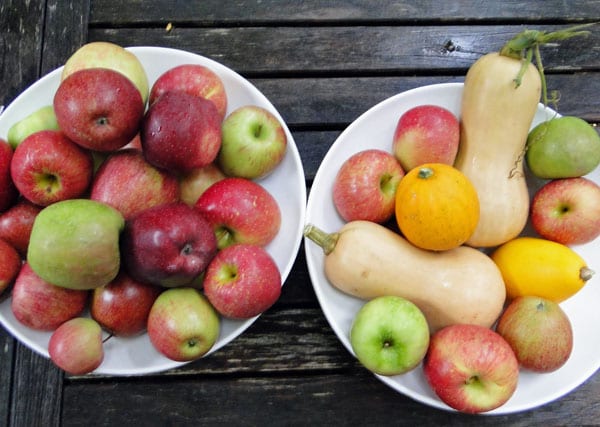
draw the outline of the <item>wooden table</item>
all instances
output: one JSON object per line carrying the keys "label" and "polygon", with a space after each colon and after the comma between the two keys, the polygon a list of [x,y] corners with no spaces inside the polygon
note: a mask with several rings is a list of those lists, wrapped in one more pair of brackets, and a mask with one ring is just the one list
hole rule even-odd
{"label": "wooden table", "polygon": [[[397,1],[191,0],[187,1],[133,0],[2,0],[0,7],[0,104],[6,105],[37,79],[60,65],[83,43],[104,39],[124,46],[147,45],[179,48],[207,56],[239,72],[257,86],[275,105],[290,127],[303,161],[308,189],[324,155],[341,132],[363,112],[384,99],[408,89],[432,83],[461,82],[469,66],[483,53],[497,50],[506,40],[526,27],[545,30],[560,28],[577,23],[600,21],[600,0],[481,1]],[[313,291],[301,248],[280,300],[241,336],[213,355],[173,371],[139,377],[66,376],[45,359],[30,351],[0,327],[0,426],[105,425],[202,425],[411,424],[484,425],[576,425],[600,423],[600,375],[596,374],[575,391],[534,411],[495,417],[469,416],[434,409],[416,402],[388,388],[358,364],[337,339],[323,315]],[[593,35],[585,40],[568,41],[543,49],[549,86],[564,93],[559,111],[596,123],[600,123],[600,37],[597,26]]]}

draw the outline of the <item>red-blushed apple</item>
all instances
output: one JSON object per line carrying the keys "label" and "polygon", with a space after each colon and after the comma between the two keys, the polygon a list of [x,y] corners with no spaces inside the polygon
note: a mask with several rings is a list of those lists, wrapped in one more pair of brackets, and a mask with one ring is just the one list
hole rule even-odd
{"label": "red-blushed apple", "polygon": [[36,110],[32,113],[13,124],[9,129],[7,135],[7,140],[13,150],[28,136],[36,132],[43,130],[59,130],[59,126],[58,126],[52,105],[46,105]]}
{"label": "red-blushed apple", "polygon": [[179,181],[180,185],[180,193],[181,200],[191,206],[194,206],[197,201],[207,188],[216,182],[227,177],[215,163],[211,163],[205,166],[195,169],[181,176]]}
{"label": "red-blushed apple", "polygon": [[172,174],[166,170],[157,168],[147,162],[140,151],[133,149],[115,151],[104,161],[96,173],[92,181],[90,193],[90,199],[99,201],[107,204],[118,210],[123,216],[127,220],[144,210],[157,205],[175,202],[179,200],[180,190],[178,179]]}
{"label": "red-blushed apple", "polygon": [[496,326],[496,330],[511,346],[521,366],[526,369],[536,372],[546,373],[555,371],[564,365],[571,355],[573,346],[573,333],[570,320],[558,303],[536,296],[523,296],[512,300],[501,316]]}
{"label": "red-blushed apple", "polygon": [[187,287],[180,287],[166,290],[159,295],[152,307],[148,318],[147,327],[148,336],[153,346],[162,354],[171,360],[180,361],[189,361],[198,359],[206,354],[213,346],[219,337],[220,329],[220,321],[219,316],[207,299],[199,290]]}
{"label": "red-blushed apple", "polygon": [[122,74],[114,70],[103,68],[91,68],[78,71],[70,75],[61,82],[54,96],[53,105],[59,127],[71,140],[83,147],[97,151],[111,151],[121,148],[131,141],[139,130],[140,125],[144,115],[145,107],[139,92],[132,82]]}
{"label": "red-blushed apple", "polygon": [[222,249],[234,243],[245,243],[265,246],[273,240],[279,231],[281,223],[281,211],[276,200],[266,189],[256,182],[244,178],[228,177],[211,185],[200,197],[195,205],[196,209],[204,216],[212,227],[216,235],[218,248]]}
{"label": "red-blushed apple", "polygon": [[242,244],[235,244],[220,250],[210,263],[206,271],[203,281],[204,293],[217,312],[228,318],[241,319],[251,318],[260,314],[272,306],[278,299],[281,293],[282,280],[279,270],[274,260],[264,248],[256,245]]}
{"label": "red-blushed apple", "polygon": [[47,130],[34,133],[21,142],[15,150],[11,164],[11,176],[16,187],[23,197],[35,204],[41,206],[46,206],[59,201],[80,197],[86,192],[92,179],[93,163],[91,153],[73,142],[60,131]]}
{"label": "red-blushed apple", "polygon": [[89,295],[88,291],[68,289],[54,285],[42,279],[31,268],[27,261],[22,266],[16,278],[12,291],[11,309],[15,317],[20,323],[33,329],[48,331],[56,329],[62,323],[81,314],[87,305]]}
{"label": "red-blushed apple", "polygon": [[151,105],[144,118],[141,129],[141,141],[143,153],[148,161],[155,166],[169,170],[175,173],[186,173],[215,161],[221,146],[221,120],[215,106],[211,101],[182,92],[166,92]]}
{"label": "red-blushed apple", "polygon": [[11,174],[11,164],[13,156],[13,150],[9,144],[4,140],[0,138],[0,212],[3,212],[13,206],[17,199],[18,193],[13,181]]}
{"label": "red-blushed apple", "polygon": [[216,237],[210,225],[198,210],[182,202],[177,202],[157,206],[144,210],[127,222],[123,233],[121,246],[124,265],[129,275],[140,282],[167,287],[177,287],[189,285],[202,274],[217,251]]}
{"label": "red-blushed apple", "polygon": [[102,330],[99,324],[94,320],[87,317],[77,317],[67,321],[59,326],[51,335],[48,345],[48,350],[50,358],[55,365],[66,372],[73,375],[83,375],[91,372],[100,366],[104,358]]}
{"label": "red-blushed apple", "polygon": [[588,243],[600,235],[600,187],[594,182],[584,177],[576,177],[552,180],[543,185],[534,195],[531,206],[531,223],[533,228],[541,237],[567,245],[574,245]]}
{"label": "red-blushed apple", "polygon": [[519,374],[519,364],[511,347],[499,334],[486,327],[468,324],[454,324],[440,329],[431,336],[428,351],[423,362],[424,374],[429,384],[440,399],[453,409],[467,413],[478,413],[490,411],[501,406],[509,400],[516,390]]}
{"label": "red-blushed apple", "polygon": [[162,289],[153,285],[142,283],[132,279],[129,275],[122,271],[113,281],[108,284],[93,290],[90,305],[90,314],[101,326],[115,336],[135,336],[145,331],[148,317],[152,305],[160,293]]}
{"label": "red-blushed apple", "polygon": [[344,221],[348,222],[354,220],[366,220],[382,224],[389,220],[394,213],[395,201],[395,195],[398,184],[404,175],[404,171],[398,161],[391,153],[377,149],[367,149],[353,154],[343,163],[334,180],[332,196],[335,208]]}
{"label": "red-blushed apple", "polygon": [[409,171],[415,167],[427,163],[442,163],[453,165],[458,152],[460,129],[459,121],[453,113],[443,107],[434,105],[421,105],[412,108],[403,113],[398,120],[392,142],[392,151],[405,171]]}
{"label": "red-blushed apple", "polygon": [[23,258],[26,257],[31,232],[35,219],[42,208],[32,203],[25,199],[20,199],[16,204],[0,215],[0,237],[12,245],[19,253]]}
{"label": "red-blushed apple", "polygon": [[184,64],[174,67],[168,70],[158,77],[150,89],[149,104],[153,104],[160,96],[169,91],[178,91],[183,92],[209,100],[215,104],[221,120],[225,117],[228,102],[225,87],[220,77],[211,69],[207,66],[199,64]]}
{"label": "red-blushed apple", "polygon": [[287,147],[287,138],[284,127],[277,117],[267,109],[254,105],[245,105],[236,109],[225,118],[222,125],[222,145],[217,159],[220,167],[226,175],[254,179],[262,178],[274,170],[281,162],[285,155]]}
{"label": "red-blushed apple", "polygon": [[0,238],[0,295],[13,284],[20,270],[22,264],[21,257],[16,249],[11,244]]}

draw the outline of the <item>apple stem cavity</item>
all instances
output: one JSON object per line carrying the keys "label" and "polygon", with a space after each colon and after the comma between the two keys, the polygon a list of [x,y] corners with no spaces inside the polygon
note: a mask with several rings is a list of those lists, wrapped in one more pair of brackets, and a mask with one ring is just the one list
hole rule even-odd
{"label": "apple stem cavity", "polygon": [[304,236],[308,238],[322,248],[325,254],[325,255],[329,255],[334,249],[336,245],[339,238],[339,233],[327,233],[322,230],[311,224],[307,224],[305,227],[303,232]]}

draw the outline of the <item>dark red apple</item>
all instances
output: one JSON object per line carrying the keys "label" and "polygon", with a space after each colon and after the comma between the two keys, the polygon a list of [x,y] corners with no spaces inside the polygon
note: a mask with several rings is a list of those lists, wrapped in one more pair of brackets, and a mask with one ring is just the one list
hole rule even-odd
{"label": "dark red apple", "polygon": [[15,280],[20,270],[22,264],[20,255],[12,245],[0,238],[0,294],[2,294]]}
{"label": "dark red apple", "polygon": [[55,94],[53,103],[58,125],[66,135],[76,143],[84,147],[98,151],[111,151],[122,147],[131,141],[139,130],[139,126],[143,117],[145,106],[139,91],[133,83],[124,75],[112,69],[106,68],[90,68],[77,71],[71,74],[61,82]]}
{"label": "dark red apple", "polygon": [[13,205],[17,199],[18,193],[12,180],[10,166],[13,155],[13,150],[9,143],[3,139],[0,138],[0,212],[3,212]]}
{"label": "dark red apple", "polygon": [[178,202],[149,208],[127,221],[122,237],[122,255],[124,264],[129,275],[140,282],[169,287],[176,287],[189,285],[202,274],[217,251],[216,239],[213,230],[201,213],[183,202]]}
{"label": "dark red apple", "polygon": [[21,199],[16,204],[0,215],[0,237],[12,245],[19,253],[22,257],[26,257],[31,232],[35,219],[42,208],[32,203],[25,199]]}

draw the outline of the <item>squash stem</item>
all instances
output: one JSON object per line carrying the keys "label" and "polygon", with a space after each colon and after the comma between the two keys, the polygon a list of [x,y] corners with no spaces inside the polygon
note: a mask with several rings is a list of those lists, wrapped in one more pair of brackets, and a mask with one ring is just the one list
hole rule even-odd
{"label": "squash stem", "polygon": [[337,243],[339,237],[339,233],[327,233],[322,230],[311,224],[307,224],[304,228],[303,235],[311,240],[323,249],[325,255],[329,255],[334,249]]}

